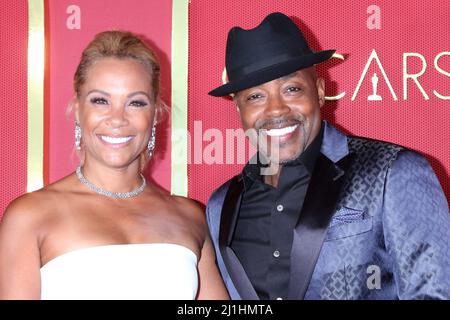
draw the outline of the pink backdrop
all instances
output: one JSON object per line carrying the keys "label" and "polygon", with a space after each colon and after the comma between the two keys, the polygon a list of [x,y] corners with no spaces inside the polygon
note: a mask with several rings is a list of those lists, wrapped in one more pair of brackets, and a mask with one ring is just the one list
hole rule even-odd
{"label": "pink backdrop", "polygon": [[[449,200],[450,198],[450,101],[437,98],[433,91],[450,97],[450,35],[448,24],[450,17],[450,2],[445,0],[428,2],[413,0],[399,2],[393,1],[317,1],[313,0],[293,1],[261,1],[249,3],[236,0],[192,1],[190,7],[189,110],[189,127],[192,132],[195,121],[202,120],[203,130],[218,128],[223,132],[228,128],[239,128],[240,124],[235,108],[228,99],[208,97],[207,92],[221,84],[221,76],[224,65],[225,44],[228,31],[232,26],[238,25],[247,28],[254,28],[269,12],[280,11],[294,18],[306,35],[314,50],[335,49],[346,56],[345,61],[336,60],[325,62],[318,70],[326,80],[327,96],[347,92],[341,100],[326,103],[323,109],[323,117],[347,133],[394,142],[418,151],[426,156],[435,170]],[[213,189],[240,171],[243,166],[222,164],[207,165],[203,164],[190,164],[189,169],[189,196],[204,202]],[[407,96],[404,100],[403,77],[403,57],[405,53],[415,53],[423,57],[425,63],[417,56],[407,58],[406,72],[410,74],[419,73],[426,62],[425,72],[417,79],[430,99],[425,98],[413,80],[407,80]],[[366,64],[374,49],[397,98],[395,101],[375,59],[371,64],[354,100],[353,96]],[[368,9],[374,3],[379,11],[380,29],[369,29],[367,20],[374,15]],[[382,97],[382,101],[368,101],[367,97],[373,92],[371,77],[376,72],[379,78],[377,93]],[[434,65],[435,56],[447,51],[438,61],[438,65],[444,72],[437,70]]]}
{"label": "pink backdrop", "polygon": [[[427,2],[415,0],[396,2],[387,0],[354,2],[348,1],[324,0],[283,1],[193,0],[189,6],[189,99],[188,128],[193,134],[194,121],[201,121],[202,133],[211,128],[216,128],[223,132],[227,129],[241,127],[235,109],[227,99],[208,97],[207,92],[220,84],[224,63],[225,41],[229,28],[235,25],[252,28],[269,12],[281,11],[297,19],[314,49],[336,49],[347,57],[344,61],[328,61],[319,68],[326,80],[327,96],[347,92],[341,100],[327,103],[323,109],[323,116],[347,133],[395,142],[423,153],[431,163],[449,199],[450,193],[450,101],[438,98],[433,91],[450,97],[450,35],[448,24],[450,17],[450,2],[446,0]],[[70,173],[79,162],[73,152],[73,118],[66,115],[66,107],[72,96],[72,77],[82,49],[97,31],[118,28],[137,32],[152,40],[161,58],[163,72],[162,77],[163,97],[170,106],[171,78],[171,44],[172,2],[156,0],[59,0],[46,2],[48,61],[46,88],[46,126],[47,138],[45,144],[47,181],[52,182]],[[11,200],[26,191],[27,95],[26,89],[27,45],[27,0],[22,0],[0,1],[0,53],[1,163],[0,176],[1,182],[0,215]],[[188,165],[189,196],[205,202],[212,190],[242,169],[242,164],[209,164],[203,163]],[[170,124],[168,120],[158,132],[157,157],[151,168],[153,178],[166,189],[170,189]],[[374,49],[396,96],[395,101],[376,61],[372,61],[354,100],[352,99],[366,64]],[[430,99],[425,99],[416,83],[412,79],[407,80],[407,96],[404,100],[404,58],[406,62],[406,73],[411,74],[426,70],[417,80]],[[366,12],[370,5],[376,5],[380,12],[380,29],[369,29],[366,22],[374,14]],[[366,97],[372,93],[371,77],[375,72],[379,75],[378,92],[383,101],[368,101]],[[81,11],[80,29],[72,29],[71,18],[73,11],[67,9],[75,4]],[[433,61],[441,54],[438,65]],[[202,144],[204,149],[209,142],[205,140]],[[415,53],[411,57],[403,58],[409,53]]]}
{"label": "pink backdrop", "polygon": [[27,167],[27,116],[27,37],[28,29],[26,1],[1,1],[0,7],[0,132],[0,218],[9,201],[24,193],[26,189]]}

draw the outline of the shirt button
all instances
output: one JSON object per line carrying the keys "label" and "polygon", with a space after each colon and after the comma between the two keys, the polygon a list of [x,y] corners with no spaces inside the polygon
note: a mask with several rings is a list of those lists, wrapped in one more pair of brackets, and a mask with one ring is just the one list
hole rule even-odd
{"label": "shirt button", "polygon": [[284,208],[283,205],[279,204],[276,208],[278,212],[282,212]]}
{"label": "shirt button", "polygon": [[273,255],[276,259],[277,258],[280,256],[280,252],[277,250],[276,249],[273,253]]}
{"label": "shirt button", "polygon": [[277,297],[276,300],[283,300],[283,298],[279,297]]}

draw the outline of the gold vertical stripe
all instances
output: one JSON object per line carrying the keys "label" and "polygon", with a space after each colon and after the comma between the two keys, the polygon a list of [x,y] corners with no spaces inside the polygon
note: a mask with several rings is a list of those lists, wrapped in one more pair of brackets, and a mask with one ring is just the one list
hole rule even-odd
{"label": "gold vertical stripe", "polygon": [[28,103],[28,112],[27,116],[28,120],[27,135],[27,193],[43,187],[43,159],[44,125],[44,60],[45,48],[44,25],[44,0],[28,0],[28,61],[27,70],[28,87],[27,91]]}
{"label": "gold vertical stripe", "polygon": [[171,114],[171,193],[176,195],[187,196],[188,192],[187,170],[188,158],[187,116],[188,106],[188,98],[187,94],[188,90],[188,6],[189,0],[173,0],[172,5],[172,39],[171,43],[172,71],[172,88],[171,99],[172,103]]}

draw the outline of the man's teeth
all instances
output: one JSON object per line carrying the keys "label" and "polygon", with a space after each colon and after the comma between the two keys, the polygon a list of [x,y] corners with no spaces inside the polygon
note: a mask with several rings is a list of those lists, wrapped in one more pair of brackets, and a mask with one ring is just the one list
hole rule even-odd
{"label": "man's teeth", "polygon": [[282,136],[288,134],[292,132],[296,129],[298,125],[294,125],[288,127],[266,130],[265,131],[268,136]]}
{"label": "man's teeth", "polygon": [[114,144],[118,144],[123,143],[130,141],[133,137],[132,136],[120,137],[116,137],[106,136],[102,135],[101,138],[104,141],[108,143]]}

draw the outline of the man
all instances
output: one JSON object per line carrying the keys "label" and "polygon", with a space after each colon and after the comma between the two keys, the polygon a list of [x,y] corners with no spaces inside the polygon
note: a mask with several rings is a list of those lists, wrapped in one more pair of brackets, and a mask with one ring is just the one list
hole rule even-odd
{"label": "man", "polygon": [[264,175],[262,163],[248,163],[240,174],[223,185],[210,196],[207,208],[208,221],[217,256],[217,261],[231,297],[237,299],[450,299],[450,218],[447,201],[433,171],[423,157],[400,146],[372,140],[346,136],[320,118],[320,109],[324,103],[324,81],[317,76],[314,65],[330,58],[335,51],[312,52],[300,31],[288,17],[280,13],[272,13],[255,29],[247,30],[236,27],[229,32],[226,53],[226,66],[229,82],[210,92],[214,97],[232,94],[245,131],[254,131],[252,141],[267,138],[267,146],[278,146],[278,150],[268,147],[259,149],[258,159],[268,159],[270,168],[275,168],[274,172]]}

